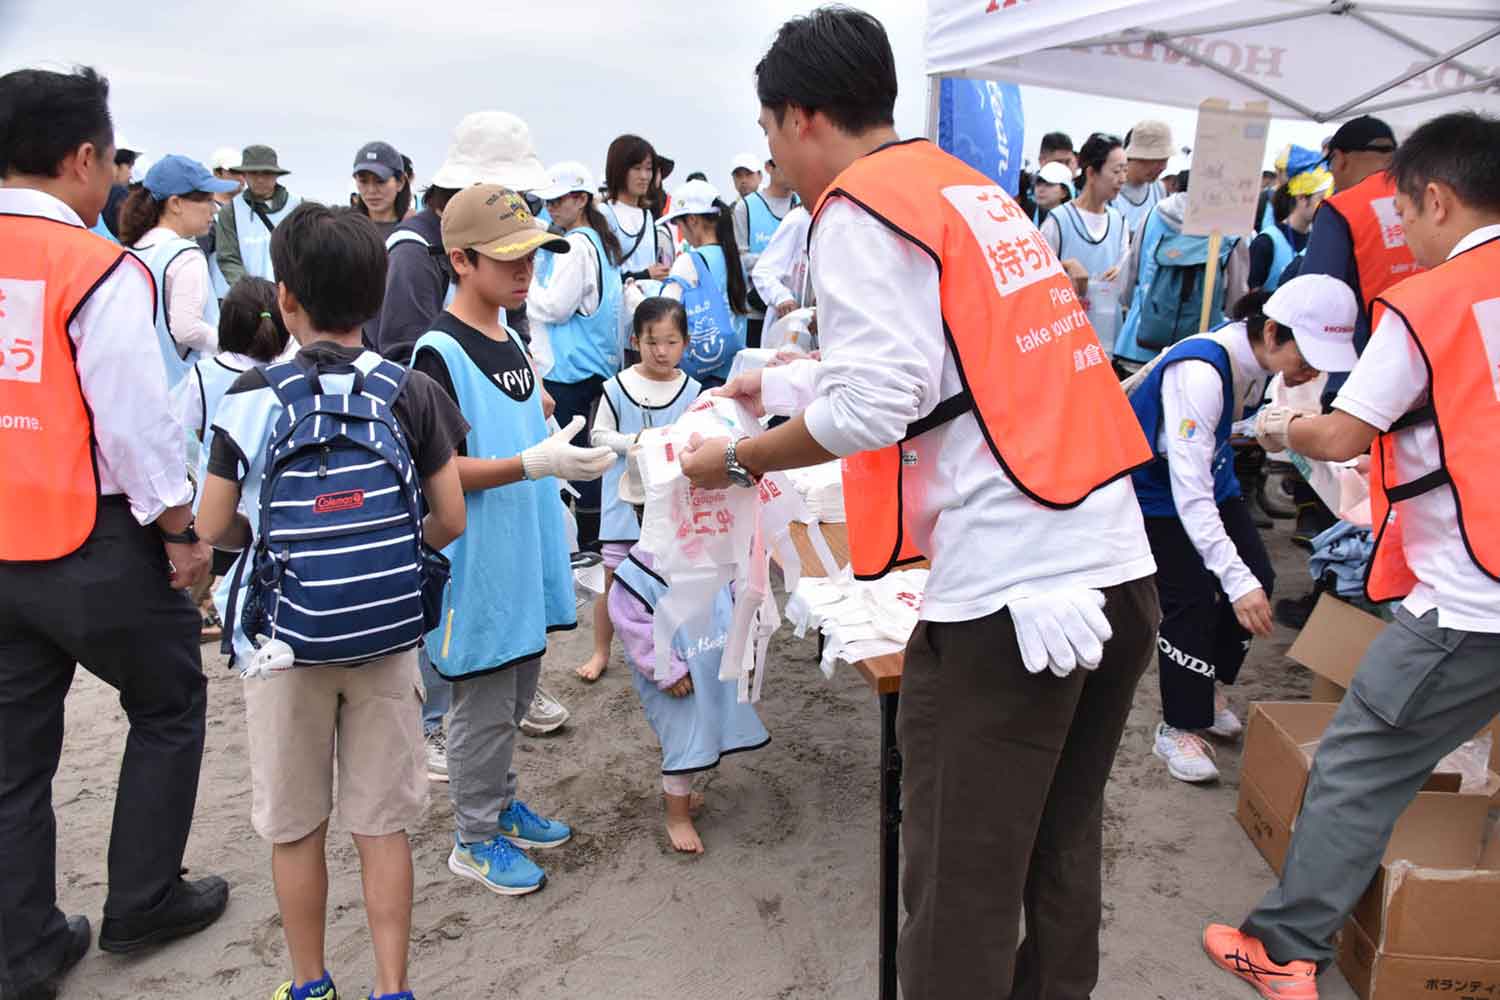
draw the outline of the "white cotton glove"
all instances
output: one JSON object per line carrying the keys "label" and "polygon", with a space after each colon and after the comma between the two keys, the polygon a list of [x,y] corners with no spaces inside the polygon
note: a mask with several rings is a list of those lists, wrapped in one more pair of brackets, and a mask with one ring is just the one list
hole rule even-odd
{"label": "white cotton glove", "polygon": [[1092,671],[1102,660],[1104,644],[1112,635],[1112,629],[1103,612],[1106,600],[1100,590],[1079,588],[1054,591],[1009,602],[1023,661],[1028,671],[1035,674],[1048,667],[1057,677],[1066,677],[1077,665]]}
{"label": "white cotton glove", "polygon": [[599,479],[614,464],[615,452],[607,447],[578,447],[569,443],[585,425],[585,418],[579,414],[565,427],[537,445],[522,452],[521,457],[525,478],[532,481],[552,476],[567,481],[591,481]]}
{"label": "white cotton glove", "polygon": [[597,447],[609,447],[617,456],[625,456],[636,441],[638,436],[615,430],[596,428],[591,435],[591,443]]}
{"label": "white cotton glove", "polygon": [[1298,417],[1314,415],[1306,411],[1284,406],[1271,405],[1262,409],[1256,417],[1255,426],[1256,437],[1261,447],[1268,453],[1274,454],[1288,449],[1287,433],[1292,420]]}

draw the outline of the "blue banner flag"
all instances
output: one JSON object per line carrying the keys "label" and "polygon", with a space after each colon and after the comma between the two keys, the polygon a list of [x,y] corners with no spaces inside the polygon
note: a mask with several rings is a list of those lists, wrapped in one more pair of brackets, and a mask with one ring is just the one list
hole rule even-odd
{"label": "blue banner flag", "polygon": [[940,82],[938,129],[938,145],[991,178],[1013,196],[1017,193],[1023,160],[1024,118],[1019,85],[983,80],[944,78]]}

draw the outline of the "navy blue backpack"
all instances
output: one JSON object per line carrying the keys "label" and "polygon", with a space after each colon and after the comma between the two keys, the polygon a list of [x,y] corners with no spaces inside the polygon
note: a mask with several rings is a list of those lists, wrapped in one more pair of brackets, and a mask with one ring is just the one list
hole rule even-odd
{"label": "navy blue backpack", "polygon": [[[348,394],[324,394],[318,372],[287,362],[265,368],[266,381],[283,406],[267,446],[256,543],[249,560],[242,621],[245,635],[258,645],[258,636],[279,639],[291,646],[297,665],[356,664],[414,647],[436,623],[449,571],[448,560],[422,540],[423,503],[415,466],[392,406],[405,384],[407,369],[383,359],[366,374],[351,365],[321,369],[324,374],[352,374],[353,384]],[[242,580],[237,576],[228,604],[228,620],[233,622]]]}

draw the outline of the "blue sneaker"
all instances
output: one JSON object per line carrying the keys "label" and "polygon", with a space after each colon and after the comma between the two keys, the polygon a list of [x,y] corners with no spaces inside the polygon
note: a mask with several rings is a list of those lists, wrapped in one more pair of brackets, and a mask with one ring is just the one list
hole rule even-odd
{"label": "blue sneaker", "polygon": [[547,819],[537,815],[521,800],[513,799],[512,804],[499,815],[500,833],[517,846],[536,849],[552,848],[566,843],[571,837],[571,827],[559,821]]}
{"label": "blue sneaker", "polygon": [[497,894],[517,896],[532,893],[542,888],[546,880],[545,873],[523,852],[502,836],[474,844],[464,844],[455,836],[455,845],[448,860],[448,868],[456,875],[474,880]]}
{"label": "blue sneaker", "polygon": [[280,985],[273,995],[272,1000],[337,1000],[337,992],[329,974],[325,971],[323,977],[317,981],[298,986],[289,981]]}
{"label": "blue sneaker", "polygon": [[409,991],[404,991],[399,993],[376,996],[372,993],[367,996],[367,1000],[415,1000],[413,993]]}

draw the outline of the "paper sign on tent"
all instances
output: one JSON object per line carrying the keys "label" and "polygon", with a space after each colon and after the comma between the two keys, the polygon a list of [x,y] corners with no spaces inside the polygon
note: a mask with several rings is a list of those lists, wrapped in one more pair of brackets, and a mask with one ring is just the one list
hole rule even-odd
{"label": "paper sign on tent", "polygon": [[1261,165],[1264,160],[1270,117],[1268,107],[1264,102],[1252,102],[1239,109],[1233,109],[1223,99],[1208,99],[1200,103],[1192,155],[1191,180],[1182,231],[1184,235],[1209,236],[1216,230],[1227,237],[1255,232],[1258,222],[1255,215],[1261,189]]}

